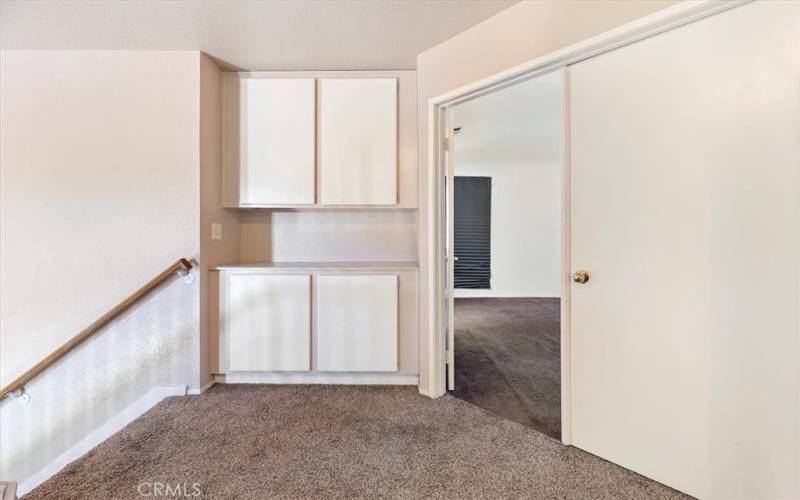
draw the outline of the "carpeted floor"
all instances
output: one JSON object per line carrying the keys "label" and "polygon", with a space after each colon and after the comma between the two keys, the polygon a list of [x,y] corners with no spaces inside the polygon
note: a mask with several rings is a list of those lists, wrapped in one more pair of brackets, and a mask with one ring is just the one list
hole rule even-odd
{"label": "carpeted floor", "polygon": [[531,427],[552,437],[560,440],[560,298],[460,298],[455,300],[455,347],[456,387],[453,395],[503,417]]}
{"label": "carpeted floor", "polygon": [[448,395],[435,401],[418,394],[416,387],[218,385],[200,396],[174,397],[166,400],[24,497],[30,499],[141,499],[138,489],[150,494],[153,483],[188,486],[183,490],[193,494],[196,482],[202,498],[241,499],[469,498],[654,499],[686,498],[682,494],[577,449],[564,446],[551,438]]}

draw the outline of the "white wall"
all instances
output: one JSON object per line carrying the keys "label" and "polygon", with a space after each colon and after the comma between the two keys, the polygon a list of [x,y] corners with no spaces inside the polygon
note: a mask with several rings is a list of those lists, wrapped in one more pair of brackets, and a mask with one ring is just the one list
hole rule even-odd
{"label": "white wall", "polygon": [[454,141],[455,176],[487,176],[492,178],[491,217],[491,272],[490,289],[455,289],[455,297],[559,297],[561,293],[560,267],[561,159],[561,74],[557,72],[532,79],[454,107],[454,125],[461,128]]}
{"label": "white wall", "polygon": [[[518,3],[441,44],[420,54],[417,61],[419,115],[419,213],[420,305],[420,346],[427,346],[436,321],[430,309],[431,302],[439,300],[434,275],[429,263],[431,257],[429,233],[435,207],[429,205],[429,190],[435,188],[429,183],[428,104],[430,99],[468,84],[560,49],[675,4],[676,0],[633,1],[625,0],[543,0]],[[439,389],[431,384],[428,375],[428,349],[421,348],[420,389],[434,395]]]}
{"label": "white wall", "polygon": [[[180,257],[199,258],[199,52],[182,51],[132,52],[122,51],[3,51],[0,55],[0,367],[1,384],[5,385]],[[177,280],[159,290],[28,385],[31,403],[5,399],[0,405],[2,428],[0,458],[2,479],[24,480],[156,385],[199,386],[199,279],[190,284]]]}

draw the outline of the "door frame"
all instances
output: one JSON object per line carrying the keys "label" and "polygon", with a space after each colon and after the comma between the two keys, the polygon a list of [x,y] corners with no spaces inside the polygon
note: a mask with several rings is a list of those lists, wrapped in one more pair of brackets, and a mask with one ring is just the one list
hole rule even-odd
{"label": "door frame", "polygon": [[446,223],[444,205],[444,187],[446,167],[445,146],[447,109],[453,106],[553,71],[562,71],[562,173],[561,256],[562,289],[561,306],[561,402],[562,440],[563,444],[571,444],[570,337],[569,319],[570,267],[570,224],[569,97],[569,66],[590,58],[748,3],[752,0],[699,0],[685,1],[596,36],[458,88],[430,99],[427,106],[428,116],[428,190],[423,194],[429,206],[427,240],[429,274],[428,282],[431,292],[428,296],[428,329],[428,369],[430,384],[429,388],[420,388],[421,392],[432,397],[439,397],[446,393],[445,359],[446,314],[444,307],[446,247]]}

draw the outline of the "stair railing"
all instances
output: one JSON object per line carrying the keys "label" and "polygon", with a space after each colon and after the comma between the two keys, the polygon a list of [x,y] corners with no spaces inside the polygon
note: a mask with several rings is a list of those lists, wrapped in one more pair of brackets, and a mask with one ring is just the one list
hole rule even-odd
{"label": "stair railing", "polygon": [[87,339],[99,331],[104,326],[161,285],[170,278],[176,276],[187,277],[195,265],[188,260],[182,257],[156,276],[117,305],[25,372],[0,390],[0,400],[8,396],[27,396],[24,391],[25,384],[59,360]]}

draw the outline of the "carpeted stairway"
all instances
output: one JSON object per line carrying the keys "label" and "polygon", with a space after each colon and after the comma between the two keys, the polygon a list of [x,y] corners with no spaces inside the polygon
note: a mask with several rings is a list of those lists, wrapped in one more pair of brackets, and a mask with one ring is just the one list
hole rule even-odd
{"label": "carpeted stairway", "polygon": [[415,387],[221,385],[200,396],[174,397],[166,400],[26,496],[30,499],[139,499],[141,490],[150,494],[154,483],[184,486],[191,496],[196,482],[202,498],[234,499],[421,498],[497,499],[501,498],[632,499],[685,498],[682,494],[577,449],[566,446],[529,428],[501,418],[449,395],[436,400],[419,395]]}
{"label": "carpeted stairway", "polygon": [[556,439],[560,439],[560,298],[460,298],[455,300],[455,345],[456,387],[452,394],[505,418],[527,425]]}

